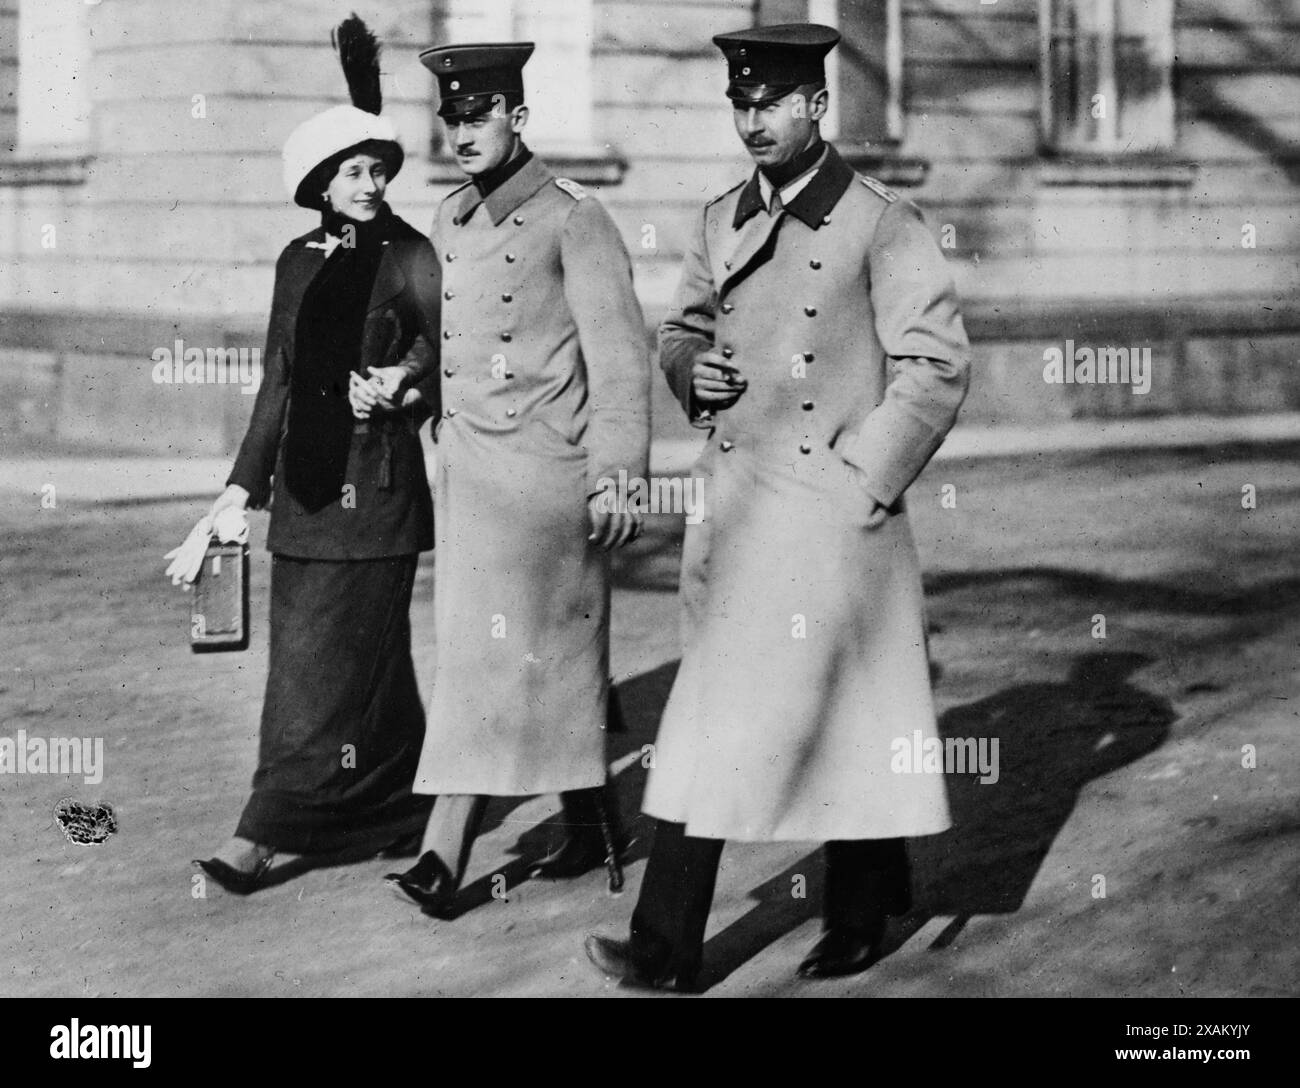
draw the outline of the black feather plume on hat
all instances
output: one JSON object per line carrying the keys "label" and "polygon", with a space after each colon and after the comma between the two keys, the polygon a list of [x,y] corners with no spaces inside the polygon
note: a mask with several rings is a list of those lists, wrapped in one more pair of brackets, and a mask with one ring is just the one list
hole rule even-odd
{"label": "black feather plume on hat", "polygon": [[382,101],[379,60],[380,44],[363,20],[354,13],[331,32],[331,40],[338,53],[353,105],[358,109],[377,115],[381,113]]}

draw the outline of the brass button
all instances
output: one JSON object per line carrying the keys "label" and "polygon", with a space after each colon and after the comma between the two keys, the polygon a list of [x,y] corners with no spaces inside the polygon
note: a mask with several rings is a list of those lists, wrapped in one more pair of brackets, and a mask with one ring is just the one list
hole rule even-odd
{"label": "brass button", "polygon": [[449,378],[449,377],[453,376],[454,372],[453,368],[444,368],[444,375]]}
{"label": "brass button", "polygon": [[454,295],[452,291],[448,290],[444,292],[444,299],[449,300],[453,299]]}
{"label": "brass button", "polygon": [[822,263],[818,260],[810,260],[810,267],[814,270],[818,270],[822,268]]}
{"label": "brass button", "polygon": [[444,340],[450,340],[452,333],[448,330],[444,330],[442,335],[443,335]]}
{"label": "brass button", "polygon": [[514,378],[514,372],[510,371],[506,371],[504,375],[505,379],[509,380]]}
{"label": "brass button", "polygon": [[505,259],[507,263],[513,263],[516,259],[515,254],[510,253],[505,254]]}
{"label": "brass button", "polygon": [[807,306],[803,309],[806,315],[811,318],[816,316],[817,312],[816,308],[811,306]]}
{"label": "brass button", "polygon": [[733,304],[727,303],[723,303],[721,307],[721,311],[725,314],[729,314],[733,312],[734,308]]}
{"label": "brass button", "polygon": [[514,225],[523,225],[524,221],[523,217],[519,216],[515,216],[513,219]]}
{"label": "brass button", "polygon": [[505,332],[500,337],[502,341],[508,343],[512,341],[512,334]]}
{"label": "brass button", "polygon": [[506,416],[512,418],[516,416],[517,412],[515,408],[510,408],[506,410]]}
{"label": "brass button", "polygon": [[456,409],[449,407],[445,409],[445,414],[448,418],[456,416]]}
{"label": "brass button", "polygon": [[448,263],[453,262],[456,256],[452,253],[447,253],[445,258]]}
{"label": "brass button", "polygon": [[501,296],[503,302],[509,303],[513,301],[513,295],[509,293],[506,293]]}
{"label": "brass button", "polygon": [[810,363],[814,362],[814,354],[811,352],[804,352],[803,354],[805,362]]}
{"label": "brass button", "polygon": [[801,444],[799,448],[801,453],[806,455],[812,452],[811,446],[805,443],[806,444]]}
{"label": "brass button", "polygon": [[823,217],[822,223],[828,226],[831,222],[831,217],[828,215]]}
{"label": "brass button", "polygon": [[811,411],[814,407],[814,402],[810,400],[803,401],[801,406],[803,410],[807,411]]}
{"label": "brass button", "polygon": [[734,354],[734,350],[728,346],[722,347],[720,352],[723,357],[728,359],[732,358]]}
{"label": "brass button", "polygon": [[734,443],[729,440],[722,440],[720,443],[720,449],[724,452],[731,452],[734,448]]}
{"label": "brass button", "polygon": [[724,261],[724,266],[727,270],[731,270],[732,266],[732,262],[729,260]]}

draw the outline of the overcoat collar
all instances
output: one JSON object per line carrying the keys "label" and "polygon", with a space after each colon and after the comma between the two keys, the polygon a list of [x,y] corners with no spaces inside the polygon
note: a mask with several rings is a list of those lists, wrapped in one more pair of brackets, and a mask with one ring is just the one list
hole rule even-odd
{"label": "overcoat collar", "polygon": [[[832,146],[828,146],[826,158],[815,176],[779,215],[755,217],[763,207],[756,171],[739,196],[730,234],[724,233],[722,252],[724,273],[719,290],[720,298],[774,254],[777,232],[789,214],[814,230],[820,229],[829,213],[848,189],[854,174]],[[742,215],[742,208],[749,213]]]}
{"label": "overcoat collar", "polygon": [[525,166],[486,197],[482,198],[473,184],[467,185],[462,191],[453,222],[457,226],[466,224],[481,203],[485,206],[494,226],[498,225],[521,205],[554,178],[553,174],[535,155]]}
{"label": "overcoat collar", "polygon": [[[839,200],[852,182],[853,173],[832,145],[827,144],[825,156],[812,179],[785,208],[785,211],[799,219],[811,229],[819,229],[824,218]],[[732,224],[734,230],[738,230],[754,215],[764,208],[757,168],[740,194]]]}

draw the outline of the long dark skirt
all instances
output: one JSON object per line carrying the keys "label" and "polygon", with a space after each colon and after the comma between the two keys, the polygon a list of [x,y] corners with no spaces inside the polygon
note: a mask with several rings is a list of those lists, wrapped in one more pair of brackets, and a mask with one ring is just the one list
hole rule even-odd
{"label": "long dark skirt", "polygon": [[342,850],[377,851],[424,825],[433,799],[411,794],[426,724],[411,658],[409,608],[418,557],[414,555],[372,560],[332,561],[308,560],[275,555],[272,564],[269,672],[261,722],[259,760],[252,791],[235,834],[292,853],[328,853]]}

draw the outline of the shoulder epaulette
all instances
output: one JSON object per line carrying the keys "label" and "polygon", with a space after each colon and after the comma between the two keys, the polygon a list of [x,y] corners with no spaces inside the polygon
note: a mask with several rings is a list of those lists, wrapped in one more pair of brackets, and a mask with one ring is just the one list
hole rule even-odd
{"label": "shoulder epaulette", "polygon": [[873,177],[858,174],[858,180],[865,186],[888,203],[897,202],[900,198],[898,194]]}
{"label": "shoulder epaulette", "polygon": [[567,178],[561,177],[554,178],[555,185],[572,198],[577,201],[585,199],[588,194],[584,188],[579,184]]}

